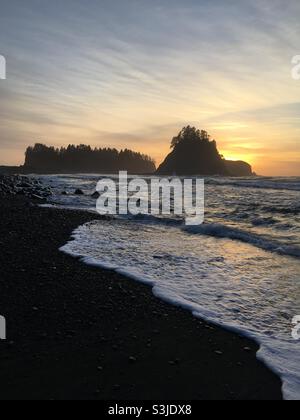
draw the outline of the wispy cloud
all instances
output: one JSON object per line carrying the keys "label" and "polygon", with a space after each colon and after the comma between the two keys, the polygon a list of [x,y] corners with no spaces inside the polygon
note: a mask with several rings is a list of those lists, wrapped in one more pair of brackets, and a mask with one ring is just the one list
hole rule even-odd
{"label": "wispy cloud", "polygon": [[[223,150],[250,159],[255,164],[255,153],[264,141],[265,150],[282,149],[281,173],[285,170],[285,141],[295,149],[299,136],[299,108],[300,84],[290,78],[290,62],[293,55],[299,53],[300,29],[299,25],[300,5],[298,1],[268,0],[244,1],[172,0],[90,0],[87,4],[79,0],[70,0],[46,2],[13,0],[1,6],[0,26],[1,52],[8,60],[8,80],[0,83],[1,153],[3,161],[14,163],[21,161],[24,147],[37,140],[55,144],[86,142],[121,147],[129,146],[152,154],[159,161],[168,150],[170,137],[186,123],[194,123],[210,130],[218,139]],[[252,138],[252,141],[241,140],[239,155],[234,138]]]}

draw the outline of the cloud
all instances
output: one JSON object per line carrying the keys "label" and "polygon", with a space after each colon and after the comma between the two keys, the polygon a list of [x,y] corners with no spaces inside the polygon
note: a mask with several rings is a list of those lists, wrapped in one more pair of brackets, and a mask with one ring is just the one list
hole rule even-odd
{"label": "cloud", "polygon": [[[254,151],[263,139],[269,143],[264,146],[270,149],[281,147],[284,156],[285,149],[282,139],[287,137],[294,148],[299,135],[299,102],[300,86],[290,76],[291,57],[298,53],[300,30],[298,19],[300,8],[298,0],[292,0],[287,3],[282,0],[238,1],[158,0],[90,0],[88,6],[80,0],[53,1],[49,2],[13,0],[1,6],[0,33],[3,49],[0,53],[6,56],[8,63],[8,80],[0,84],[0,115],[3,126],[0,137],[0,147],[12,147],[12,157],[16,162],[22,158],[23,148],[35,138],[41,138],[52,144],[87,142],[120,146],[130,145],[154,154],[159,161],[168,150],[170,138],[184,125],[191,123],[211,130],[225,149],[236,148],[234,138],[250,138]],[[251,147],[245,146],[244,152],[250,152]]]}

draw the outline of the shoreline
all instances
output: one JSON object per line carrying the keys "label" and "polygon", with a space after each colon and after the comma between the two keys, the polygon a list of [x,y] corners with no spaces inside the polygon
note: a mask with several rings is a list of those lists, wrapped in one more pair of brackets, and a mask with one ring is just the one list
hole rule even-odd
{"label": "shoreline", "polygon": [[2,214],[0,225],[2,252],[0,257],[2,270],[0,285],[0,314],[7,318],[7,342],[0,341],[1,399],[91,399],[114,400],[134,399],[213,400],[225,399],[233,400],[282,399],[280,379],[255,358],[259,346],[250,340],[197,319],[188,311],[166,303],[154,296],[150,287],[131,280],[114,272],[83,264],[80,259],[69,256],[58,250],[71,239],[72,232],[79,226],[98,217],[84,212],[58,209],[39,208],[23,197],[0,199],[0,206]]}

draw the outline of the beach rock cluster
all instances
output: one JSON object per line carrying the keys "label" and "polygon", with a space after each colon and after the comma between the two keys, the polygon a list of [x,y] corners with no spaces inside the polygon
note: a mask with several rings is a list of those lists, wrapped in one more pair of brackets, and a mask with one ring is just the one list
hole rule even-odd
{"label": "beach rock cluster", "polygon": [[[77,196],[82,196],[86,195],[84,191],[80,189],[76,189],[73,194]],[[100,193],[96,191],[90,195],[91,198],[98,199],[100,197]],[[66,191],[62,191],[61,194],[61,195],[66,196],[73,193],[69,193]]]}
{"label": "beach rock cluster", "polygon": [[84,192],[80,189],[76,189],[75,194],[76,195],[84,195]]}
{"label": "beach rock cluster", "polygon": [[7,175],[0,175],[0,197],[21,195],[32,199],[38,199],[42,200],[47,198],[52,194],[51,189],[42,185],[38,180],[26,176],[16,175],[9,176]]}

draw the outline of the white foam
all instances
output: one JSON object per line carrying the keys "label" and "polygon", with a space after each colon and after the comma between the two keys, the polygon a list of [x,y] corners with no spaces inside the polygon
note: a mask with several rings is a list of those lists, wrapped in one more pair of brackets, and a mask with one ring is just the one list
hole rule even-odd
{"label": "white foam", "polygon": [[226,238],[234,240],[237,240],[254,245],[264,250],[278,253],[295,257],[300,257],[300,248],[296,246],[290,246],[279,242],[274,239],[269,239],[257,234],[243,231],[237,228],[233,228],[222,224],[210,223],[212,224],[204,224],[197,226],[187,226],[184,228],[187,232],[195,234],[199,234],[221,238]]}
{"label": "white foam", "polygon": [[[250,243],[263,249],[299,257],[300,247],[299,193],[297,189],[300,184],[300,178],[232,178],[217,177],[205,179],[205,191],[206,201],[205,216],[206,226],[200,234],[209,234],[216,237],[225,237]],[[43,182],[51,185],[53,194],[50,198],[52,204],[58,207],[91,211],[96,211],[96,200],[90,196],[95,192],[97,181],[103,176],[93,175],[67,175],[42,177]],[[167,215],[159,217],[149,215],[137,216],[127,215],[130,220],[153,224],[179,225],[183,223],[183,218],[177,218],[172,215]],[[85,195],[77,197],[74,193],[77,188],[84,191]],[[267,184],[271,188],[264,188]],[[219,226],[216,230],[213,226]],[[67,195],[61,193],[66,191]]]}
{"label": "white foam", "polygon": [[137,224],[130,222],[113,222],[93,222],[80,227],[74,233],[73,240],[63,247],[63,251],[81,258],[86,263],[114,270],[133,279],[151,285],[156,296],[170,303],[191,311],[194,315],[236,332],[242,333],[256,340],[260,345],[258,357],[282,377],[284,398],[300,400],[300,343],[291,339],[291,319],[300,313],[299,261],[282,255],[272,254],[245,243],[199,235],[190,235],[175,227]]}

